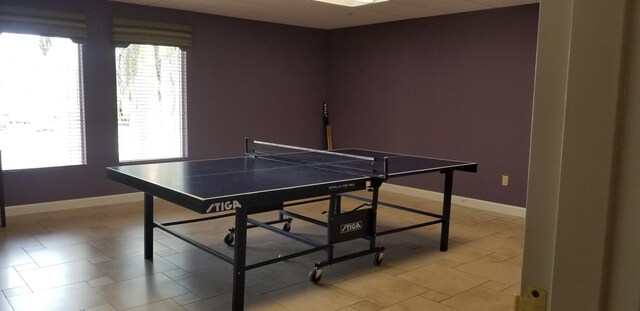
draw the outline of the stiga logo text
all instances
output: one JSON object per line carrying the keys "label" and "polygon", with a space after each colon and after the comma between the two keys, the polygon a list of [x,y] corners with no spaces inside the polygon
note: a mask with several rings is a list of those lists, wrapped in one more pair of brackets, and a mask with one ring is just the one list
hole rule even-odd
{"label": "stiga logo text", "polygon": [[362,221],[358,221],[356,222],[345,224],[340,225],[340,233],[345,233],[354,231],[361,230],[363,226]]}
{"label": "stiga logo text", "polygon": [[231,200],[233,201],[214,202],[216,203],[211,204],[209,208],[207,209],[206,213],[209,213],[213,211],[215,212],[219,212],[233,210],[237,209],[242,207],[240,203],[235,200]]}

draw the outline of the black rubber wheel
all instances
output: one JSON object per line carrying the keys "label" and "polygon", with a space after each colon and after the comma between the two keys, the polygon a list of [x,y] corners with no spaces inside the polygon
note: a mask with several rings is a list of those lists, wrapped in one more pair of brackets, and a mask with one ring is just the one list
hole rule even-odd
{"label": "black rubber wheel", "polygon": [[291,229],[291,223],[289,222],[285,222],[282,227],[282,231],[283,230],[287,232],[289,232]]}
{"label": "black rubber wheel", "polygon": [[320,281],[322,273],[322,270],[317,268],[314,268],[309,274],[309,280],[313,283],[317,283]]}
{"label": "black rubber wheel", "polygon": [[374,265],[378,266],[382,263],[383,255],[385,253],[379,252],[375,254],[373,261]]}
{"label": "black rubber wheel", "polygon": [[225,244],[230,245],[232,245],[234,241],[234,234],[230,232],[225,235],[223,240]]}

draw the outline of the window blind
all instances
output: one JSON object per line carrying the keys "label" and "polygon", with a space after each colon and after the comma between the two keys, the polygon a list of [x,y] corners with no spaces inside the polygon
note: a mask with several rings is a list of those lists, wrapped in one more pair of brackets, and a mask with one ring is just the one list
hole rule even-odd
{"label": "window blind", "polygon": [[6,33],[0,33],[0,125],[0,147],[3,151],[4,169],[19,169],[86,164],[85,151],[82,68],[81,46],[66,38],[44,37],[33,35]]}
{"label": "window blind", "polygon": [[126,47],[132,44],[155,45],[179,47],[182,51],[189,51],[192,46],[191,26],[184,24],[164,23],[160,22],[120,18],[113,18],[112,36],[115,47]]}
{"label": "window blind", "polygon": [[36,35],[50,37],[57,37],[70,38],[74,43],[84,44],[87,40],[87,30],[86,15],[79,13],[41,9],[0,5],[0,33],[4,32]]}
{"label": "window blind", "polygon": [[132,44],[125,48],[115,48],[117,89],[119,158],[122,162],[174,158],[180,158],[186,156],[186,129],[185,125],[186,109],[185,105],[186,91],[186,53],[175,47]]}

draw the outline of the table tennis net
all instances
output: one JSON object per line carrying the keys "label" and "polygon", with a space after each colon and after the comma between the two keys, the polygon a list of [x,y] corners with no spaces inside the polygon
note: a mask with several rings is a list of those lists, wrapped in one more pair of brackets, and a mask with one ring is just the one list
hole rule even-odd
{"label": "table tennis net", "polygon": [[373,177],[383,178],[387,179],[387,158],[382,158],[366,157],[322,150],[311,149],[302,147],[292,146],[246,139],[246,151],[247,155],[304,166],[314,166],[323,169]]}

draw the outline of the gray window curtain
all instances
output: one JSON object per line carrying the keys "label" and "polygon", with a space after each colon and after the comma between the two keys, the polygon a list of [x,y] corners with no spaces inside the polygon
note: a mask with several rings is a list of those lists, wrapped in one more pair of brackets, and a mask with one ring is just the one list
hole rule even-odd
{"label": "gray window curtain", "polygon": [[87,29],[86,16],[81,13],[77,13],[61,11],[0,5],[0,33],[5,32],[55,37],[70,38],[74,43],[85,44],[87,40]]}
{"label": "gray window curtain", "polygon": [[116,47],[126,47],[131,44],[145,44],[152,45],[173,46],[178,47],[184,51],[189,51],[192,46],[192,41],[191,26],[183,24],[164,23],[151,21],[119,18],[113,18],[113,25],[112,30],[113,42]]}

